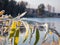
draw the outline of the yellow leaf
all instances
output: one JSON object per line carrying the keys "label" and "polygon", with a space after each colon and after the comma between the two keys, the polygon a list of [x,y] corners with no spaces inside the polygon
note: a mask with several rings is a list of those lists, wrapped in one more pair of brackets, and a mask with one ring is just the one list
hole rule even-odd
{"label": "yellow leaf", "polygon": [[4,13],[4,11],[0,11],[0,15],[3,15]]}
{"label": "yellow leaf", "polygon": [[14,33],[14,31],[10,31],[10,34]]}
{"label": "yellow leaf", "polygon": [[18,37],[15,37],[15,43],[18,43]]}
{"label": "yellow leaf", "polygon": [[14,37],[14,45],[18,45],[19,39],[19,27],[16,31],[16,33]]}
{"label": "yellow leaf", "polygon": [[9,39],[13,37],[15,33],[16,29],[16,21],[13,21],[11,27],[9,38]]}
{"label": "yellow leaf", "polygon": [[54,33],[50,31],[49,34],[53,35],[52,34]]}
{"label": "yellow leaf", "polygon": [[11,29],[9,36],[9,38],[10,40],[13,36],[14,38],[14,36],[16,29]]}
{"label": "yellow leaf", "polygon": [[16,29],[16,23],[17,25],[16,21],[13,21],[11,27],[11,29]]}
{"label": "yellow leaf", "polygon": [[28,37],[29,33],[29,31],[27,29],[25,34],[23,44],[25,42]]}
{"label": "yellow leaf", "polygon": [[19,20],[17,23],[17,26],[20,26],[21,24],[21,22]]}
{"label": "yellow leaf", "polygon": [[29,33],[29,28],[30,30],[29,25],[27,22],[22,22],[24,26],[26,29],[26,33],[25,34],[23,43],[27,40]]}

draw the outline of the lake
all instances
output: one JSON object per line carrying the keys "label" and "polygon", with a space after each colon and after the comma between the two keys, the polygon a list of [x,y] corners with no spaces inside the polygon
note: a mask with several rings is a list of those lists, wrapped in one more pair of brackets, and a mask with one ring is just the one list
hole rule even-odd
{"label": "lake", "polygon": [[[55,28],[60,34],[60,18],[23,18],[23,20],[32,21],[43,23],[44,21],[44,23],[48,22],[52,24],[53,23],[55,24],[53,25],[57,28]],[[53,39],[52,39],[54,35],[55,42],[56,41],[58,40],[58,36],[57,35],[53,33],[52,35],[48,34],[47,38],[48,36],[48,40],[47,41],[51,43]],[[40,32],[40,39],[37,45],[41,45],[41,43],[43,39],[44,35],[44,31],[42,32]],[[20,45],[29,45],[29,39],[23,44],[22,41],[20,41],[21,43],[18,44]],[[35,40],[35,34],[34,34],[32,39],[30,45],[34,45],[33,44]],[[23,37],[22,35],[20,39],[22,39],[23,41]]]}
{"label": "lake", "polygon": [[21,18],[24,20],[32,21],[41,22],[60,22],[60,18]]}

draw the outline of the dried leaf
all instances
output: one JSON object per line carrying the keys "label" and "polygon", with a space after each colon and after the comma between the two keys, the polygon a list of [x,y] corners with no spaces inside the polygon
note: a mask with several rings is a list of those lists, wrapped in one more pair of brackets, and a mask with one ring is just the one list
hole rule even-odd
{"label": "dried leaf", "polygon": [[26,29],[26,33],[25,34],[23,43],[27,40],[29,33],[29,24],[27,22],[23,22],[22,20],[22,22]]}
{"label": "dried leaf", "polygon": [[49,31],[47,31],[43,39],[45,40],[46,36],[48,35]]}
{"label": "dried leaf", "polygon": [[23,43],[27,40],[29,32],[27,29],[25,34]]}
{"label": "dried leaf", "polygon": [[30,39],[29,43],[30,43],[33,35],[32,30],[32,28],[30,28]]}
{"label": "dried leaf", "polygon": [[59,45],[60,45],[60,36],[59,38]]}

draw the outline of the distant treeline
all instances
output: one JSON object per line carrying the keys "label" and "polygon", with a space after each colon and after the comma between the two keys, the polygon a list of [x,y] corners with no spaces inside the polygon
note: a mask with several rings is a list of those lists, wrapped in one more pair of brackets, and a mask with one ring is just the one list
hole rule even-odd
{"label": "distant treeline", "polygon": [[9,14],[7,15],[11,14],[14,18],[15,17],[18,15],[19,12],[20,14],[24,12],[26,8],[27,2],[24,2],[22,1],[18,3],[16,1],[12,0],[0,0],[0,11],[3,10],[5,10],[5,14]]}
{"label": "distant treeline", "polygon": [[43,4],[38,5],[37,9],[28,8],[26,7],[28,4],[28,2],[20,1],[22,2],[17,2],[14,0],[0,0],[0,11],[3,10],[5,10],[5,14],[10,15],[13,17],[19,16],[17,15],[20,14],[26,11],[27,11],[27,14],[23,17],[40,17],[38,18],[43,17],[60,17],[60,12],[59,14],[53,13],[50,12],[45,10],[45,5]]}

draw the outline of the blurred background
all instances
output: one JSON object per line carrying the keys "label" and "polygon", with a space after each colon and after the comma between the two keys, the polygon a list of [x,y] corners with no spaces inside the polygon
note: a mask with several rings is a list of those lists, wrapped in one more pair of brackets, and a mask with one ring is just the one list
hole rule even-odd
{"label": "blurred background", "polygon": [[47,0],[36,0],[38,1],[34,0],[0,0],[0,11],[2,10],[6,10],[5,11],[4,15],[8,14],[6,15],[12,15],[10,16],[15,17],[24,12],[27,11],[27,14],[23,17],[27,17],[31,18],[29,17],[33,18],[32,17],[36,18],[40,18],[51,17],[55,17],[59,18],[60,17],[60,13],[59,6],[60,8],[59,3],[60,1],[58,0],[59,1],[55,0],[51,0],[53,1]]}

